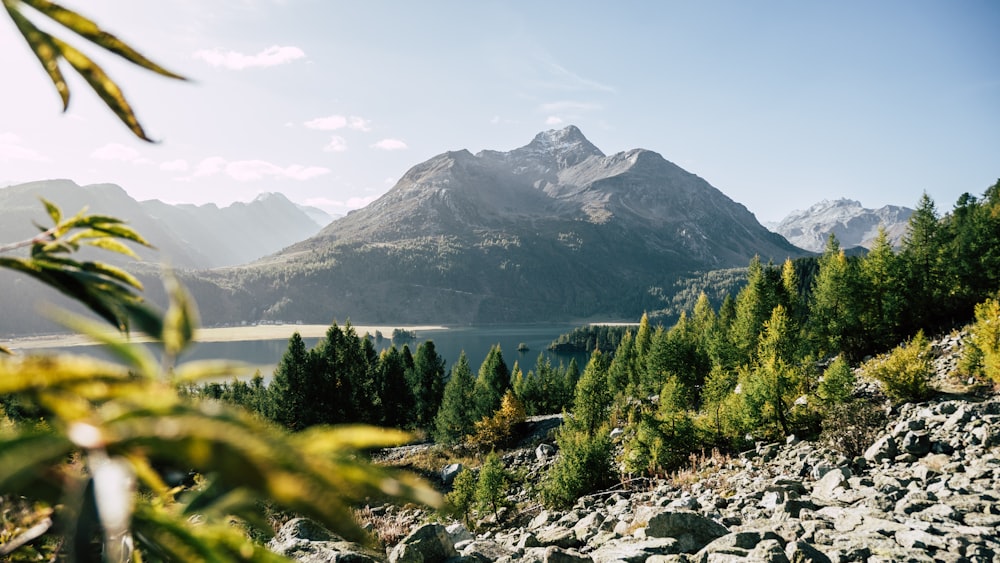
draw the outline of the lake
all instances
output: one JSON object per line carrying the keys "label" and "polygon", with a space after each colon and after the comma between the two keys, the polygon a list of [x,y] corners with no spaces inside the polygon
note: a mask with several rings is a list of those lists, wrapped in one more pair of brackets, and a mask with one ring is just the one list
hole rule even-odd
{"label": "lake", "polygon": [[[546,325],[506,325],[471,327],[438,328],[416,331],[416,339],[407,342],[413,354],[422,341],[433,340],[437,352],[446,362],[446,370],[450,370],[463,350],[466,354],[471,368],[475,375],[492,345],[500,344],[504,359],[510,369],[516,360],[524,373],[534,369],[539,353],[545,354],[556,367],[561,362],[568,365],[574,357],[582,371],[589,357],[585,354],[559,354],[546,350],[547,346],[560,335],[571,331],[579,325],[563,324]],[[206,359],[227,359],[241,361],[261,366],[261,373],[268,379],[287,348],[288,338],[296,329],[294,325],[286,325],[288,337],[280,339],[208,342],[199,342],[182,357],[180,361]],[[56,347],[43,349],[81,353],[107,358],[97,346],[74,346],[69,348]],[[394,344],[388,337],[391,331],[382,331],[387,337],[375,343],[377,349],[382,350]],[[317,337],[303,337],[306,346],[311,349],[321,339]],[[525,352],[518,352],[518,347],[523,342],[529,349]],[[403,342],[396,342],[397,347],[402,347]]]}

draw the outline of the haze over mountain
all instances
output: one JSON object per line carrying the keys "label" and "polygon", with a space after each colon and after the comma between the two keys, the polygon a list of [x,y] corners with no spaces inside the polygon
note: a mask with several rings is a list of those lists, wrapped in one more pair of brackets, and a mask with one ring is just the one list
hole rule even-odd
{"label": "haze over mountain", "polygon": [[538,134],[528,145],[506,152],[486,150],[474,155],[464,149],[441,154],[411,168],[388,193],[366,207],[333,222],[315,236],[251,265],[213,274],[212,278],[246,296],[240,314],[251,317],[328,322],[334,318],[371,322],[422,322],[455,323],[532,322],[588,318],[633,318],[661,303],[657,290],[683,273],[746,265],[754,254],[779,261],[805,253],[759,224],[752,213],[703,180],[654,153],[640,148],[606,156],[574,126]]}
{"label": "haze over mountain", "polygon": [[[49,222],[39,198],[44,198],[60,206],[65,215],[70,215],[87,206],[89,213],[100,213],[124,219],[157,248],[136,250],[143,260],[158,264],[164,261],[181,268],[211,268],[245,263],[269,254],[312,235],[332,219],[321,210],[297,206],[281,194],[265,192],[249,203],[238,202],[221,208],[213,204],[200,205],[173,205],[154,200],[139,202],[130,197],[121,187],[111,184],[80,186],[69,180],[47,180],[0,188],[0,241],[16,241],[32,236],[37,232],[32,223],[44,224]],[[95,254],[100,259],[110,259],[113,255]]]}
{"label": "haze over mountain", "polygon": [[824,200],[804,210],[795,210],[778,223],[766,225],[773,231],[780,234],[793,244],[801,248],[816,252],[823,252],[831,232],[836,236],[842,248],[862,247],[869,248],[877,235],[879,226],[884,226],[891,244],[898,248],[905,234],[908,221],[913,209],[889,204],[878,209],[865,209],[860,202],[848,199],[835,200]]}

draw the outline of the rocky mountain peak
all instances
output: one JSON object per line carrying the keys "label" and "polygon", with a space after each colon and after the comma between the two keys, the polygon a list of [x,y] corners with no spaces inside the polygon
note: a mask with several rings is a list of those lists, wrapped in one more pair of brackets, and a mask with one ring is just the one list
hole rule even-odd
{"label": "rocky mountain peak", "polygon": [[779,223],[772,226],[772,230],[787,238],[792,243],[802,248],[816,252],[822,252],[831,233],[836,236],[842,247],[849,248],[857,246],[870,247],[878,233],[879,226],[884,227],[892,244],[898,246],[905,232],[908,220],[913,211],[906,207],[887,205],[877,209],[866,209],[859,201],[843,198],[831,200],[823,200],[804,210],[793,211]]}
{"label": "rocky mountain peak", "polygon": [[506,154],[508,158],[518,160],[522,159],[535,161],[542,165],[553,166],[559,170],[574,166],[593,156],[600,157],[605,156],[603,152],[590,142],[576,126],[571,125],[559,130],[549,130],[538,133],[529,144]]}

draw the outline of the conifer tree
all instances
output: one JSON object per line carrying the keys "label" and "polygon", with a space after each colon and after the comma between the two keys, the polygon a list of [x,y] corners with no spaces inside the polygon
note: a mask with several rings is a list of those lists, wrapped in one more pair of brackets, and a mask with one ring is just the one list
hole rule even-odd
{"label": "conifer tree", "polygon": [[885,228],[881,225],[869,251],[860,264],[861,288],[864,298],[864,306],[861,322],[868,345],[863,352],[867,354],[889,348],[899,341],[900,333],[898,327],[901,315],[903,296],[896,256],[891,246]]}
{"label": "conifer tree", "polygon": [[470,406],[473,398],[474,380],[464,350],[458,360],[452,367],[450,376],[444,388],[442,403],[434,420],[435,428],[434,435],[437,442],[447,444],[457,444],[472,431],[474,420],[472,410]]}
{"label": "conifer tree", "polygon": [[943,296],[943,284],[942,261],[943,249],[939,217],[933,201],[925,192],[921,197],[915,210],[908,221],[906,233],[903,240],[900,258],[904,266],[904,281],[906,300],[904,324],[912,329],[933,329],[942,320],[934,304]]}
{"label": "conifer tree", "polygon": [[418,346],[416,355],[413,359],[413,368],[407,372],[409,385],[414,399],[414,420],[420,428],[430,428],[442,400],[444,389],[445,362],[437,353],[433,341],[428,340]]}
{"label": "conifer tree", "polygon": [[275,370],[272,380],[268,388],[268,400],[267,417],[272,420],[292,430],[302,430],[306,425],[303,416],[307,409],[309,391],[306,387],[308,364],[308,353],[300,334],[296,332],[290,337],[288,346]]}
{"label": "conifer tree", "polygon": [[392,427],[404,427],[413,422],[413,396],[406,380],[404,354],[393,345],[379,355],[378,370],[380,377],[381,399],[383,424]]}
{"label": "conifer tree", "polygon": [[638,365],[644,366],[646,361],[646,357],[650,349],[652,342],[653,330],[650,325],[648,317],[645,312],[641,317],[635,340],[635,346]]}
{"label": "conifer tree", "polygon": [[819,270],[815,278],[812,292],[811,319],[814,350],[822,357],[844,353],[850,358],[855,358],[863,347],[861,320],[862,290],[859,283],[857,269],[853,261],[847,258],[835,236],[831,233],[825,250],[819,261]]}
{"label": "conifer tree", "polygon": [[598,350],[594,350],[583,373],[575,389],[572,415],[584,431],[590,434],[594,434],[600,426],[608,422],[612,398],[607,381],[608,362],[607,357]]}
{"label": "conifer tree", "polygon": [[747,284],[737,295],[735,307],[735,316],[730,328],[730,338],[736,352],[739,363],[747,364],[755,361],[758,338],[774,307],[779,303],[777,289],[780,285],[780,275],[772,265],[762,266],[759,256],[754,256],[748,267]]}
{"label": "conifer tree", "polygon": [[499,509],[506,504],[507,494],[510,478],[499,456],[495,452],[491,452],[486,458],[481,468],[475,491],[475,496],[477,508],[481,513],[490,509],[493,513],[495,518],[499,519]]}
{"label": "conifer tree", "polygon": [[510,373],[504,361],[500,345],[492,346],[479,370],[474,389],[475,415],[476,420],[491,416],[500,407],[503,396],[510,387]]}

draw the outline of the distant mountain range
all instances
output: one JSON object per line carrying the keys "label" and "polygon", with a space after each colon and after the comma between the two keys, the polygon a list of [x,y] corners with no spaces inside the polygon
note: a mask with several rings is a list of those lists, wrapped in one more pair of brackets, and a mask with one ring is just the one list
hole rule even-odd
{"label": "distant mountain range", "polygon": [[806,254],[759,224],[749,211],[706,182],[649,150],[637,149],[606,156],[573,126],[538,134],[528,145],[506,152],[486,150],[474,155],[465,150],[443,153],[411,168],[391,190],[373,203],[331,223],[318,234],[254,264],[212,273],[209,279],[234,291],[225,295],[245,317],[328,322],[333,318],[370,322],[422,322],[453,323],[538,322],[590,318],[636,318],[644,311],[662,306],[662,287],[667,287],[682,273],[746,265],[754,254],[777,261]]}
{"label": "distant mountain range", "polygon": [[[36,231],[31,222],[42,224],[48,221],[40,201],[42,197],[62,207],[64,215],[74,214],[85,206],[89,212],[110,215],[124,219],[155,246],[156,250],[142,249],[138,251],[143,260],[155,263],[166,262],[181,268],[204,269],[241,264],[255,260],[315,234],[333,218],[318,208],[298,206],[279,193],[265,193],[248,203],[237,202],[222,208],[212,204],[198,206],[187,204],[173,205],[154,200],[139,202],[128,195],[121,187],[111,184],[80,186],[69,180],[48,180],[0,188],[0,241],[13,241],[32,236]],[[108,255],[94,254],[106,260]]]}
{"label": "distant mountain range", "polygon": [[869,248],[877,235],[879,226],[884,226],[890,241],[895,247],[899,247],[905,234],[908,221],[913,212],[911,208],[889,205],[876,209],[865,209],[860,202],[847,199],[837,199],[832,201],[824,200],[805,210],[794,211],[778,223],[767,224],[771,230],[783,236],[791,243],[801,248],[815,252],[823,252],[831,232],[836,236],[842,248],[862,247]]}

